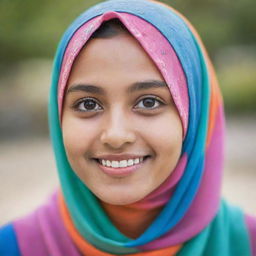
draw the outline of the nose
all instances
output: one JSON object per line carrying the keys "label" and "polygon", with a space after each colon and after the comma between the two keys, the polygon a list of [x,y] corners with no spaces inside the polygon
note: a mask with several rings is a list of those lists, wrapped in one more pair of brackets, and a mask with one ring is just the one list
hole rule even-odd
{"label": "nose", "polygon": [[102,132],[100,137],[101,143],[108,146],[113,149],[119,149],[124,147],[125,145],[134,143],[136,139],[135,131],[132,128],[132,124],[124,114],[122,111],[118,110],[111,113],[110,113],[108,118],[106,118],[104,127],[102,127]]}

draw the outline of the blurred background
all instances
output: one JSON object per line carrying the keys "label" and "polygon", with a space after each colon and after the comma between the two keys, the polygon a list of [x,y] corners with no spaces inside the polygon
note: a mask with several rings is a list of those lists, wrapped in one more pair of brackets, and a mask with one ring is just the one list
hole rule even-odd
{"label": "blurred background", "polygon": [[[57,180],[54,160],[48,135],[47,116],[47,104],[51,75],[52,60],[59,40],[65,29],[75,17],[88,7],[100,1],[60,0],[46,0],[42,1],[26,0],[0,0],[0,224],[30,211],[44,200],[56,188]],[[228,198],[231,202],[240,206],[250,213],[256,213],[256,109],[256,20],[255,16],[256,0],[189,0],[169,1],[161,1],[169,4],[184,14],[198,30],[214,63],[224,98],[227,120],[226,157],[223,188],[223,195]]]}

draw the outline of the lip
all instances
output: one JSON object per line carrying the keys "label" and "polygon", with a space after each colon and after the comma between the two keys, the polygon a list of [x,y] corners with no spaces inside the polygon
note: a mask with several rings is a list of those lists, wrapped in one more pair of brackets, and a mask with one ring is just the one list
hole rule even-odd
{"label": "lip", "polygon": [[[142,162],[139,163],[132,166],[122,167],[118,168],[114,168],[101,165],[100,162],[95,159],[95,161],[98,166],[101,170],[102,171],[106,174],[112,177],[125,177],[130,175],[136,171],[144,165],[147,161],[149,157],[144,157]],[[117,158],[113,159],[116,160]],[[122,158],[121,160],[123,160]]]}

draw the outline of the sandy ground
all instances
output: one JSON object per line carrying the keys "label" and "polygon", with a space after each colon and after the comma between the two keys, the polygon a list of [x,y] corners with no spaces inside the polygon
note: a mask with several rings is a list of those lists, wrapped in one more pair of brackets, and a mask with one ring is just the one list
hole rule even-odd
{"label": "sandy ground", "polygon": [[[45,138],[27,139],[4,142],[0,143],[0,225],[12,219],[25,214],[29,212],[46,199],[54,190],[58,183],[53,156],[49,140]],[[226,149],[227,155],[224,175],[223,190],[223,195],[233,203],[242,207],[249,213],[256,215],[256,153],[256,120],[246,119],[240,120],[234,119],[228,121],[227,128],[227,147]]]}

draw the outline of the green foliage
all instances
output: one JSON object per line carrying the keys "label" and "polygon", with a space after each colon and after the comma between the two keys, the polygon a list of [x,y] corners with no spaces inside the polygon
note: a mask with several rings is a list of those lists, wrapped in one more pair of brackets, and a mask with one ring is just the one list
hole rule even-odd
{"label": "green foliage", "polygon": [[53,56],[55,50],[58,42],[62,34],[71,21],[83,11],[91,5],[97,2],[96,1],[62,0],[51,1],[51,0],[38,1],[30,0],[0,0],[0,50],[0,62],[13,62],[25,58],[36,57]]}
{"label": "green foliage", "polygon": [[196,0],[178,1],[166,0],[165,2],[176,8],[184,14],[192,23],[196,28],[201,36],[211,56],[213,56],[217,50],[228,45],[247,44],[256,44],[256,24],[255,19],[256,1],[252,0],[238,0],[234,1],[228,0]]}
{"label": "green foliage", "polygon": [[234,115],[242,114],[246,113],[256,115],[256,72],[255,74],[256,67],[256,61],[252,62],[245,62],[241,61],[231,65],[227,66],[219,71],[219,78],[224,99],[225,107],[227,113]]}
{"label": "green foliage", "polygon": [[[46,56],[53,56],[57,44],[61,36],[65,29],[75,17],[88,7],[101,1],[92,0],[90,1],[71,0],[57,0],[53,1],[49,0],[40,1],[28,0],[1,0],[0,3],[0,62],[15,61],[22,58]],[[207,48],[212,56],[218,48],[231,44],[254,44],[256,41],[256,24],[255,19],[256,1],[252,0],[239,0],[235,1],[223,0],[197,0],[177,1],[165,0],[164,2],[172,6],[182,12],[195,26],[198,30],[206,44]]]}

